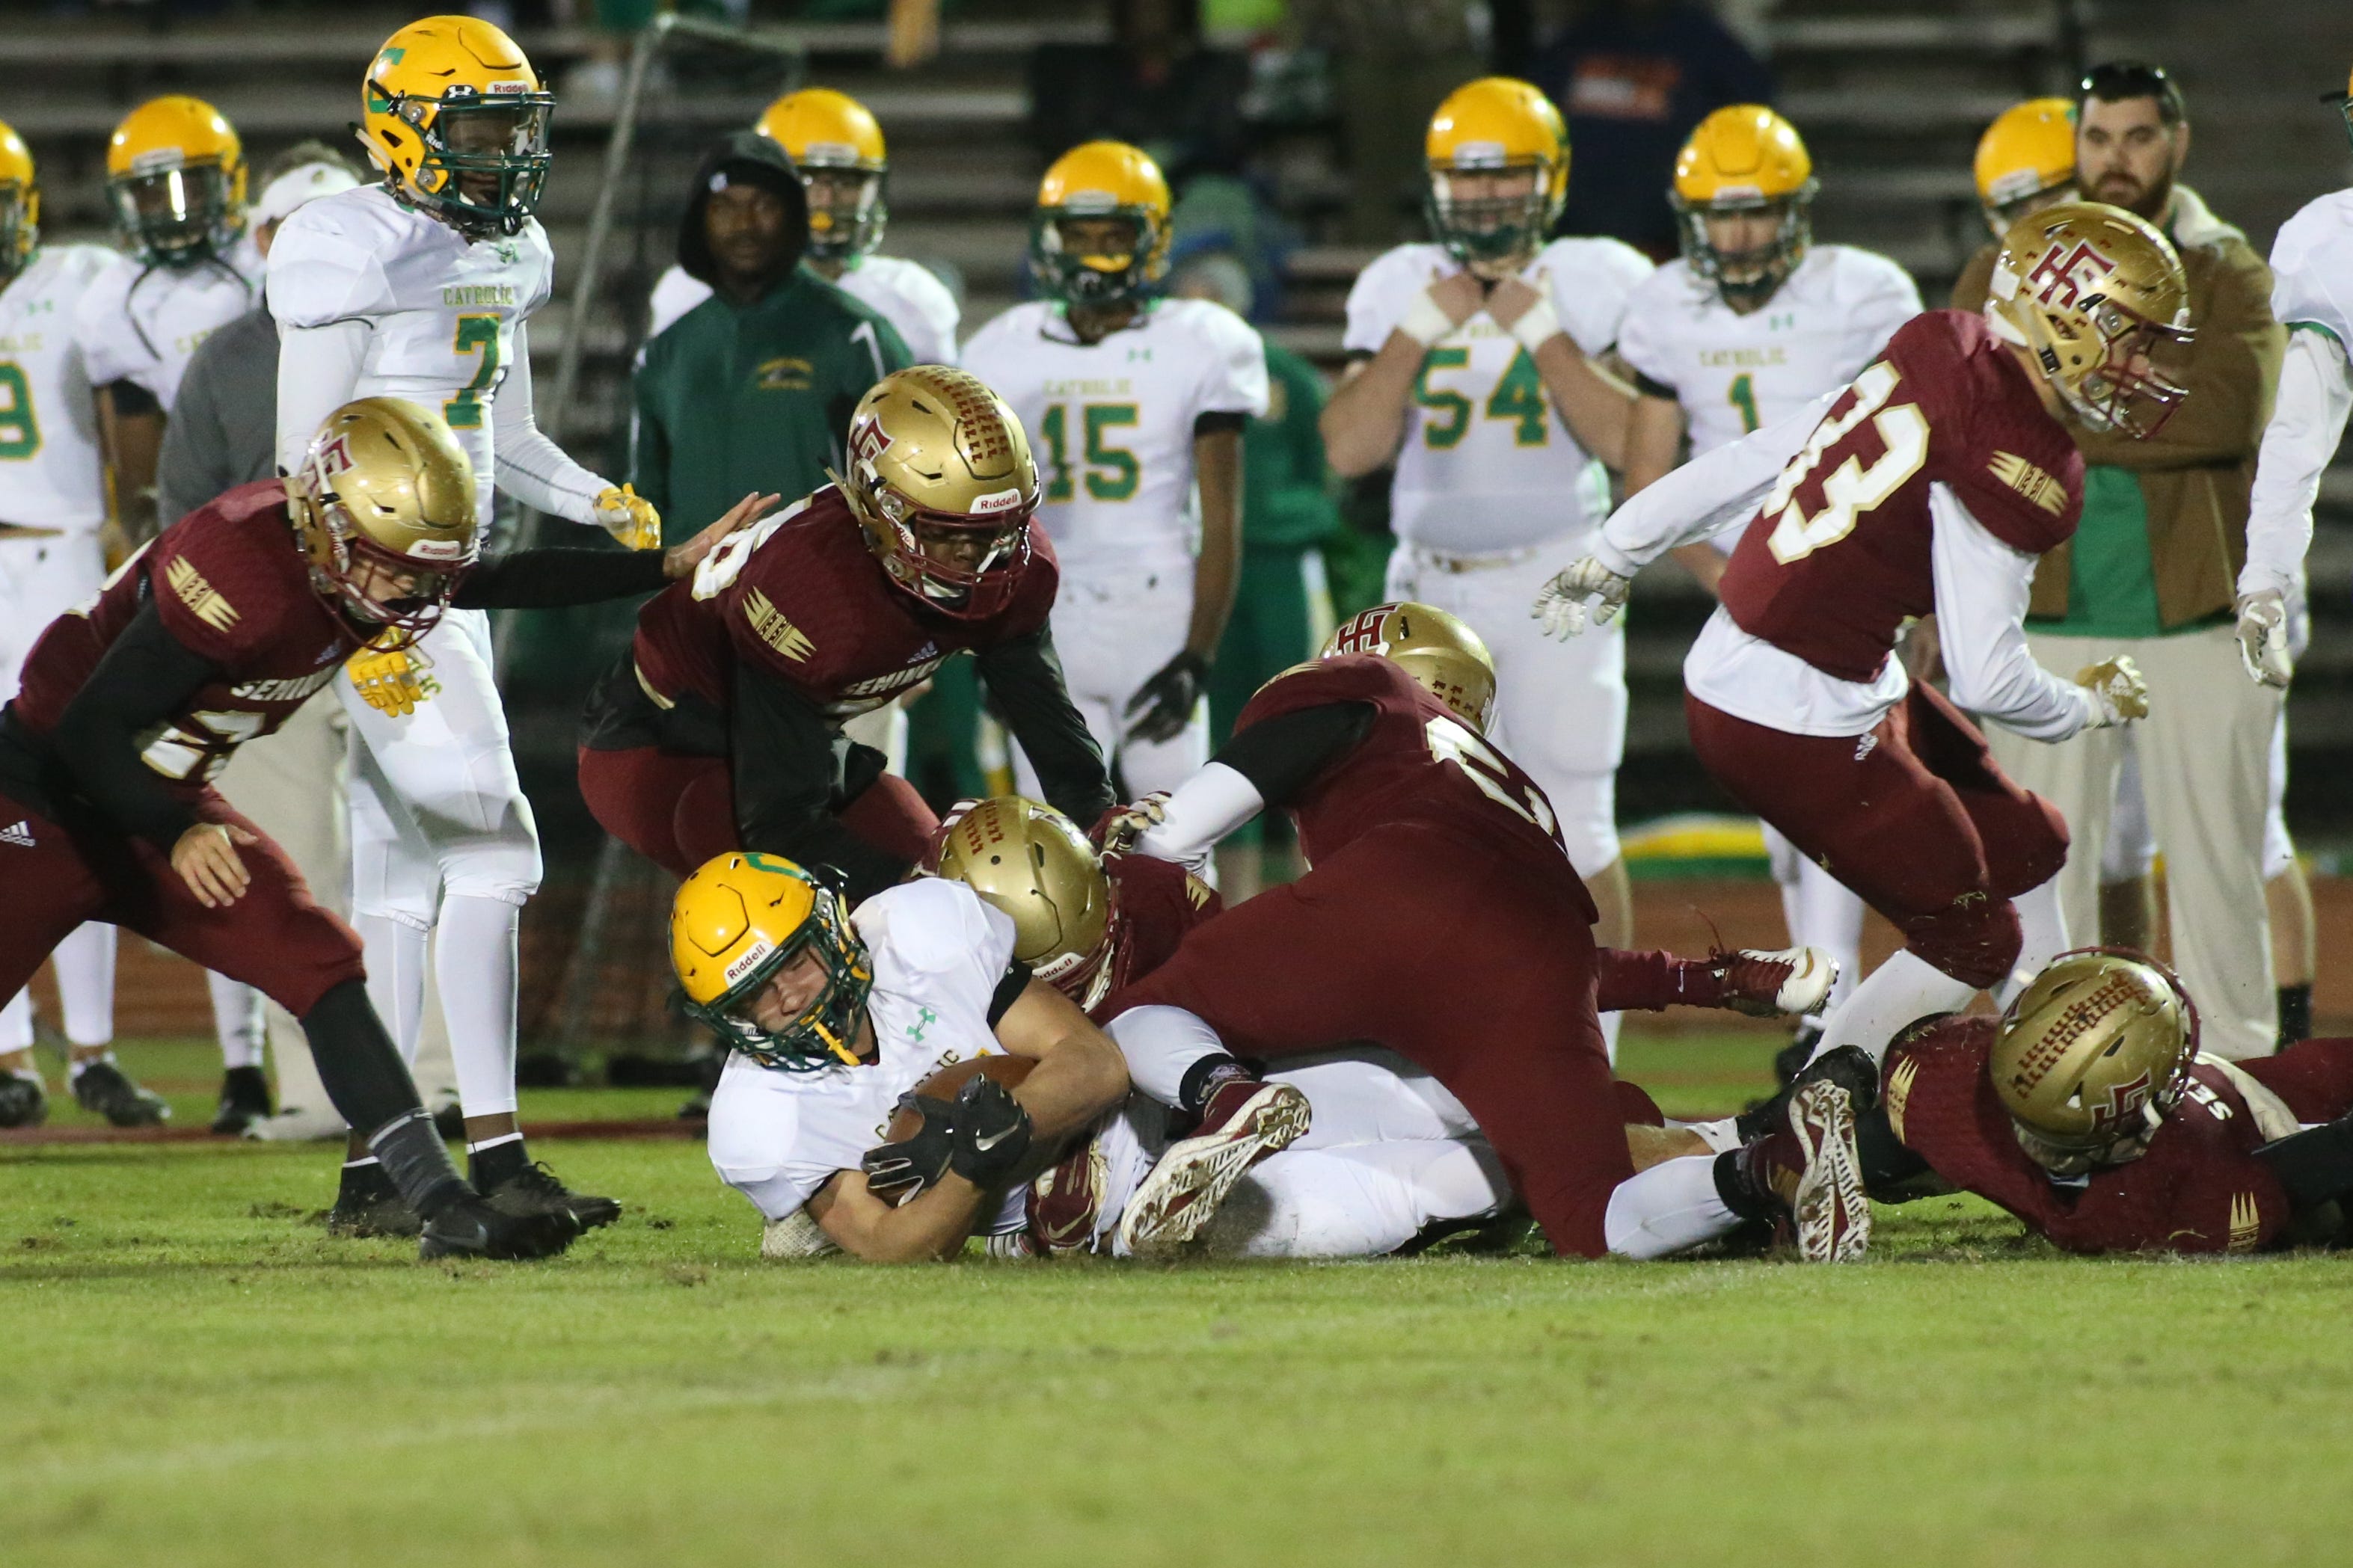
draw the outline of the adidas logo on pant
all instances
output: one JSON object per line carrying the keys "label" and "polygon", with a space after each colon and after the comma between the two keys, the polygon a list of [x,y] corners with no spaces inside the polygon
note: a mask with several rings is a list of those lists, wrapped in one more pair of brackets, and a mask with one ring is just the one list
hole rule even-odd
{"label": "adidas logo on pant", "polygon": [[26,847],[35,847],[35,840],[27,820],[21,819],[15,824],[0,831],[0,843]]}

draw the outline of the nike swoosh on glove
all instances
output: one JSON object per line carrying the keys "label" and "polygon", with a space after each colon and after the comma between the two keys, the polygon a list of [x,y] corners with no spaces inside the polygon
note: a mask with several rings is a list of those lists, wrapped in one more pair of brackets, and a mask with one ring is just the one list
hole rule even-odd
{"label": "nike swoosh on glove", "polygon": [[1565,641],[1581,633],[1588,623],[1599,626],[1611,621],[1627,602],[1631,580],[1616,573],[1592,556],[1584,556],[1556,575],[1540,592],[1529,614],[1541,622],[1545,636]]}
{"label": "nike swoosh on glove", "polygon": [[2283,689],[2289,685],[2294,671],[2294,657],[2290,649],[2285,602],[2281,593],[2267,590],[2244,596],[2238,603],[2236,630],[2243,664],[2250,678],[2263,686]]}
{"label": "nike swoosh on glove", "polygon": [[1029,1151],[1032,1131],[1029,1116],[1004,1086],[981,1073],[965,1083],[954,1106],[955,1127],[951,1164],[956,1174],[984,1189],[994,1188],[1010,1175]]}
{"label": "nike swoosh on glove", "polygon": [[661,547],[661,516],[652,502],[635,494],[632,484],[608,488],[598,494],[594,502],[594,520],[626,547],[634,550],[649,550]]}
{"label": "nike swoosh on glove", "polygon": [[2079,670],[2074,682],[2091,692],[2097,713],[2093,728],[2113,727],[2147,717],[2149,709],[2147,683],[2129,657],[2121,656]]}

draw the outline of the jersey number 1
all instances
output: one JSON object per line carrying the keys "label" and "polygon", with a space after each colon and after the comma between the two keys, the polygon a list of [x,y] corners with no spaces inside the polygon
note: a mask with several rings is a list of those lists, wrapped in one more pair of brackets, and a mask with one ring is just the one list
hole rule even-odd
{"label": "jersey number 1", "polygon": [[[1844,412],[1823,418],[1796,458],[1786,467],[1763,506],[1763,515],[1778,517],[1767,545],[1778,562],[1789,564],[1848,536],[1862,516],[1885,501],[1924,465],[1928,452],[1929,423],[1915,404],[1885,406],[1901,381],[1897,372],[1883,361],[1873,364],[1851,386],[1855,401]],[[1810,478],[1826,453],[1869,418],[1883,445],[1883,452],[1866,468],[1860,455],[1852,453],[1821,482],[1822,507],[1809,518],[1794,499],[1796,491]]]}
{"label": "jersey number 1", "polygon": [[483,422],[481,395],[493,388],[501,367],[500,321],[496,315],[470,314],[458,317],[452,350],[459,354],[479,353],[476,374],[456,396],[444,403],[445,420],[452,429],[479,429]]}

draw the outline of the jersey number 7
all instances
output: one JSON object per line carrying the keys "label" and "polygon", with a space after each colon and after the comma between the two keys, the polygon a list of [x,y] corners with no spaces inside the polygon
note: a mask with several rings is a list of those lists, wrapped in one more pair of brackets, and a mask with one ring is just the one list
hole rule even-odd
{"label": "jersey number 7", "polygon": [[[1777,561],[1788,565],[1848,536],[1864,514],[1886,500],[1924,466],[1928,451],[1930,426],[1915,403],[1886,406],[1900,383],[1898,373],[1883,360],[1870,366],[1851,386],[1852,405],[1823,418],[1795,458],[1785,468],[1763,506],[1763,515],[1778,517],[1767,545]],[[1868,419],[1882,443],[1882,453],[1867,467],[1853,448],[1821,482],[1822,507],[1809,518],[1794,498],[1829,453]]]}

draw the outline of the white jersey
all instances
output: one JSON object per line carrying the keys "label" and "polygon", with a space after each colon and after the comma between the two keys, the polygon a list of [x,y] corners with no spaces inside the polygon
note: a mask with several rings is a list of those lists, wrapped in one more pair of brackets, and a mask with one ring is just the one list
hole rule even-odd
{"label": "white jersey", "polygon": [[1156,300],[1132,323],[1092,345],[1078,341],[1058,304],[1036,300],[1013,307],[988,323],[965,344],[962,364],[1008,400],[1028,431],[1044,489],[1038,517],[1050,536],[1065,580],[1129,578],[1188,564],[1197,548],[1194,451],[1196,420],[1207,414],[1263,416],[1271,403],[1263,345],[1258,332],[1226,307],[1203,300]]}
{"label": "white jersey", "polygon": [[989,1017],[990,1006],[1013,959],[1013,921],[958,881],[925,879],[895,886],[865,900],[849,918],[871,954],[874,977],[869,1009],[879,1055],[873,1065],[833,1067],[812,1072],[786,1072],[732,1057],[712,1098],[707,1151],[722,1179],[746,1195],[771,1221],[790,1215],[839,1172],[860,1170],[862,1154],[883,1142],[897,1100],[946,1066],[978,1056],[1003,1054]]}
{"label": "white jersey", "polygon": [[[881,315],[897,330],[917,363],[957,364],[960,310],[953,292],[928,268],[909,259],[875,255],[857,258],[833,283]],[[673,264],[658,279],[649,301],[649,340],[711,297],[712,289]]]}
{"label": "white jersey", "polygon": [[[1507,552],[1597,527],[1609,510],[1607,473],[1575,440],[1542,383],[1531,354],[1482,310],[1430,347],[1409,405],[1392,490],[1391,528],[1403,543],[1466,555]],[[1599,357],[1619,341],[1630,294],[1653,268],[1641,254],[1614,239],[1568,238],[1553,241],[1525,268],[1522,277],[1546,289],[1565,331],[1586,353]],[[1398,247],[1377,258],[1359,275],[1347,300],[1345,346],[1350,353],[1376,353],[1432,282],[1463,268],[1440,245],[1419,243]]]}
{"label": "white jersey", "polygon": [[494,487],[493,404],[499,388],[514,370],[517,331],[552,292],[554,257],[542,226],[531,219],[517,235],[470,240],[451,226],[402,203],[382,185],[367,185],[311,201],[285,220],[273,242],[268,272],[269,308],[282,328],[304,329],[357,321],[368,327],[364,358],[346,398],[392,395],[440,410],[474,468],[480,519],[488,525]]}
{"label": "white jersey", "polygon": [[55,530],[72,534],[94,533],[106,519],[104,476],[90,377],[74,331],[78,302],[114,258],[110,251],[89,246],[44,246],[0,294],[0,523]]}
{"label": "white jersey", "polygon": [[2312,510],[2324,472],[2333,459],[2353,409],[2353,190],[2343,190],[2313,200],[2279,229],[2271,254],[2273,316],[2290,331],[2271,420],[2265,430],[2250,499],[2245,563],[2236,586],[2241,595],[2274,591],[2293,600],[2302,593],[2305,558],[2312,537]]}
{"label": "white jersey", "polygon": [[1643,392],[1674,399],[1684,410],[1694,455],[1708,451],[1787,416],[1824,393],[1846,385],[1875,359],[1894,331],[1923,309],[1916,288],[1900,265],[1876,253],[1837,245],[1814,245],[1768,301],[1747,314],[1736,312],[1681,259],[1662,266],[1632,292],[1618,341],[1620,353],[1644,382]]}
{"label": "white jersey", "polygon": [[126,379],[148,391],[168,412],[195,349],[215,330],[253,310],[262,300],[263,261],[258,247],[248,237],[240,238],[223,254],[181,270],[149,264],[115,253],[80,296],[72,324],[90,382],[99,388]]}

